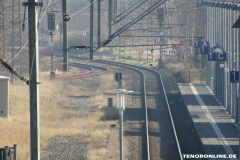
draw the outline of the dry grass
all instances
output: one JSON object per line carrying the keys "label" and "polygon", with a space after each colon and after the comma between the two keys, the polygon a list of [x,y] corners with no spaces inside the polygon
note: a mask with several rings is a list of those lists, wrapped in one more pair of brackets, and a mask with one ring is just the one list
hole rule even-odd
{"label": "dry grass", "polygon": [[173,71],[172,72],[173,74],[177,74],[181,75],[182,82],[189,82],[189,70],[190,72],[190,82],[193,83],[205,83],[206,79],[206,77],[204,77],[203,78],[202,73],[206,72],[206,69],[198,68],[200,67],[195,67],[190,63],[186,63],[184,64],[183,62],[179,63],[169,63],[169,62],[164,64],[164,68],[166,68]]}
{"label": "dry grass", "polygon": [[[79,134],[91,136],[91,147],[87,154],[90,159],[102,159],[106,153],[106,149],[107,141],[110,130],[110,126],[118,122],[114,120],[102,121],[102,117],[106,116],[105,107],[107,103],[107,97],[102,94],[107,88],[109,91],[109,87],[112,87],[110,82],[113,78],[112,74],[106,77],[102,75],[99,82],[100,85],[96,93],[85,92],[81,92],[79,88],[73,85],[67,86],[71,88],[71,92],[65,88],[67,84],[63,81],[50,81],[42,79],[42,83],[39,88],[40,88],[40,130],[41,148],[45,147],[48,139],[56,135],[74,135]],[[30,87],[20,81],[10,85],[9,100],[9,108],[10,114],[9,119],[0,118],[0,138],[0,148],[7,146],[11,146],[14,144],[18,144],[19,154],[19,160],[26,160],[30,159],[30,124],[29,101],[29,96],[28,91]],[[63,116],[67,111],[62,108],[65,106],[67,97],[69,94],[79,96],[88,94],[91,95],[92,99],[95,103],[94,105],[100,105],[104,107],[96,111],[93,116],[86,118],[64,118]],[[48,75],[48,72],[40,72],[41,77]]]}

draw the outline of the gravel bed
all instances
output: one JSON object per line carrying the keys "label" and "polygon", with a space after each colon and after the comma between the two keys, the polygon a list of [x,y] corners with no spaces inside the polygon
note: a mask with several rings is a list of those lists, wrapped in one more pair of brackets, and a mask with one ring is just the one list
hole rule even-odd
{"label": "gravel bed", "polygon": [[78,135],[74,135],[76,136],[55,136],[49,139],[47,143],[47,147],[46,147],[42,150],[41,159],[42,160],[85,160],[87,159],[86,154],[87,151],[90,146],[90,138],[86,136]]}

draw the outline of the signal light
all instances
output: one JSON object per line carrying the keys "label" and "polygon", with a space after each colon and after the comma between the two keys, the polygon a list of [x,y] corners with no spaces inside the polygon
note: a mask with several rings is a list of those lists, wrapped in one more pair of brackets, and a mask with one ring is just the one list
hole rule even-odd
{"label": "signal light", "polygon": [[159,8],[158,11],[158,21],[160,22],[164,22],[164,8]]}
{"label": "signal light", "polygon": [[53,31],[55,30],[55,13],[48,13],[48,30]]}

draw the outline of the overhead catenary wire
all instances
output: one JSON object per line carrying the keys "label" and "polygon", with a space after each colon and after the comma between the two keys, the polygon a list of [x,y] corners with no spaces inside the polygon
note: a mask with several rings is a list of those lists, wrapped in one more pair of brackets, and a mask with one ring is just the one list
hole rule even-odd
{"label": "overhead catenary wire", "polygon": [[90,1],[87,0],[86,1],[77,7],[76,7],[67,13],[68,14],[69,14],[75,10],[83,5],[84,5]]}
{"label": "overhead catenary wire", "polygon": [[98,0],[96,0],[94,1],[82,9],[75,13],[69,16],[72,17],[81,12],[90,6]]}

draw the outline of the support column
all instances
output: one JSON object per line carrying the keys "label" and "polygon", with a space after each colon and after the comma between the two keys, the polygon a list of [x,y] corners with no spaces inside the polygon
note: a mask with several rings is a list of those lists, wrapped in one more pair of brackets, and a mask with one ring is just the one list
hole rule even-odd
{"label": "support column", "polygon": [[117,13],[117,0],[114,0],[114,23],[116,23]]}
{"label": "support column", "polygon": [[119,111],[119,113],[120,119],[119,117],[120,121],[120,131],[119,135],[120,139],[120,160],[123,160],[123,111]]}
{"label": "support column", "polygon": [[[51,45],[51,72],[53,72],[53,46]],[[53,43],[53,32],[51,32],[50,36],[51,34],[51,44],[54,44]]]}
{"label": "support column", "polygon": [[112,14],[112,0],[108,0],[109,2],[109,18],[108,22],[109,28],[109,38],[111,35],[111,28]]}
{"label": "support column", "polygon": [[[236,65],[238,68],[235,70],[239,71],[239,62],[240,62],[239,59],[239,55],[240,57],[239,52],[239,46],[240,48],[239,41],[239,37],[240,39],[239,35],[239,31],[240,30],[236,29],[236,52],[237,58],[236,56],[237,65]],[[239,111],[238,113],[239,108],[238,103],[239,105],[239,98],[238,100],[239,96],[238,92],[239,88],[238,90],[239,81],[236,86],[236,92],[237,98],[236,109],[235,113],[236,113],[235,119],[235,123],[239,124],[238,123],[238,117]],[[239,14],[240,13],[236,12],[236,19],[238,19]]]}
{"label": "support column", "polygon": [[[20,43],[19,41],[20,45],[19,43],[20,49],[19,57],[20,61],[19,59],[20,72],[19,70],[20,74],[19,72],[20,76],[22,76],[22,36],[21,25],[22,27],[21,23],[20,23],[19,24],[19,31]],[[21,22],[20,9],[20,0],[19,1],[19,16],[18,14],[19,18],[19,22],[20,22]]]}
{"label": "support column", "polygon": [[230,101],[230,94],[231,96],[230,91],[230,74],[229,76],[230,68],[231,68],[230,65],[230,59],[229,44],[229,24],[230,26],[229,21],[229,10],[225,9],[226,13],[226,50],[228,54],[227,63],[228,68],[229,72],[226,74],[228,75],[227,80],[227,103],[226,110],[229,111],[230,105],[231,104]]}
{"label": "support column", "polygon": [[98,0],[98,23],[97,21],[98,25],[98,47],[100,47],[100,43],[101,39],[100,40],[101,32],[101,28],[100,30],[101,26],[100,22],[101,20],[101,14],[100,16],[101,12],[100,14],[101,6],[101,2],[102,1]]}
{"label": "support column", "polygon": [[[239,104],[240,100],[240,84],[238,87],[238,96],[239,94],[238,99],[238,113],[237,116],[240,112],[240,102]],[[238,28],[238,46],[240,47],[240,32]],[[238,115],[237,117],[237,121],[239,129],[240,127],[240,120],[238,119],[240,119]],[[238,63],[239,61],[238,66],[239,70],[240,70],[239,66],[240,68],[240,55],[238,57]],[[239,140],[239,145],[240,143],[240,129],[238,132]],[[240,49],[238,50],[238,54],[240,54]],[[240,144],[239,146],[239,154],[240,152]],[[238,159],[239,160],[240,160],[240,155]]]}
{"label": "support column", "polygon": [[29,83],[30,91],[30,130],[31,156],[31,160],[40,160],[40,136],[39,117],[39,85],[38,87],[39,81],[39,61],[38,40],[37,19],[38,15],[37,10],[35,5],[29,5],[37,2],[37,0],[28,0],[28,5],[29,3],[28,10],[28,14],[29,34],[29,65],[30,85]]}
{"label": "support column", "polygon": [[[65,71],[68,71],[68,32],[67,21],[63,21],[63,64],[64,62],[63,66],[63,70]],[[66,13],[67,15],[67,3],[66,1],[68,0],[63,0],[62,3],[63,17]]]}
{"label": "support column", "polygon": [[[210,85],[209,82],[209,69],[210,67],[209,66],[208,57],[206,57],[206,82],[208,86]],[[209,6],[207,6],[207,36],[206,40],[210,42],[209,37]],[[197,14],[198,16],[198,11]]]}
{"label": "support column", "polygon": [[90,8],[90,48],[91,46],[90,51],[90,60],[93,60],[93,51],[94,53],[92,46],[93,48],[93,27],[94,29],[93,22],[93,11],[94,7],[93,0],[90,0],[90,5],[91,3]]}
{"label": "support column", "polygon": [[[232,11],[228,10],[228,45],[229,61],[229,69],[231,72],[232,68],[232,64],[231,49],[231,42],[232,44],[231,40],[231,36],[232,36],[231,32],[231,28],[230,24],[232,23],[231,20],[231,12]],[[229,102],[228,111],[231,115],[232,100],[232,95],[231,90],[232,92],[232,86],[230,80],[229,82]]]}

